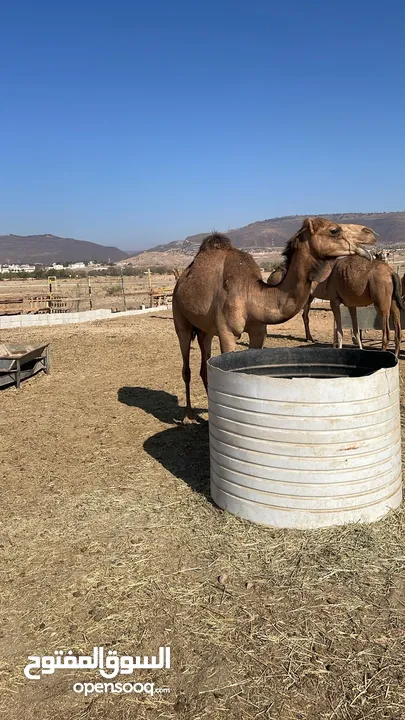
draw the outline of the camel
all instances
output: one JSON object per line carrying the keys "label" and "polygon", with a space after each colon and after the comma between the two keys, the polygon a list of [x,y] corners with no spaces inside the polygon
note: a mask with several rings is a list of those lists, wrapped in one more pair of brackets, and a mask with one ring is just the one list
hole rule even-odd
{"label": "camel", "polygon": [[206,361],[211,357],[211,346],[214,335],[219,337],[221,353],[234,351],[238,340],[245,330],[249,336],[249,348],[263,348],[267,324],[281,324],[294,316],[303,306],[309,297],[312,282],[316,281],[325,259],[357,254],[368,258],[370,253],[361,245],[375,242],[372,230],[363,226],[350,226],[340,225],[323,218],[305,218],[301,228],[287,243],[283,252],[287,272],[278,287],[269,287],[263,280],[258,266],[250,254],[233,247],[230,240],[220,233],[214,233],[204,239],[196,256],[177,281],[173,294],[173,317],[183,359],[182,375],[186,392],[186,406],[183,424],[194,422],[190,396],[190,381],[191,377],[189,360],[191,340],[196,336],[201,350],[201,362],[200,375],[207,392],[207,374]]}
{"label": "camel", "polygon": [[347,306],[352,319],[353,333],[360,348],[362,347],[358,326],[356,307],[364,307],[373,304],[382,319],[382,350],[387,350],[390,338],[390,316],[394,325],[395,339],[395,353],[398,358],[400,350],[401,336],[401,310],[405,310],[405,305],[402,299],[400,278],[386,262],[380,260],[366,261],[362,258],[343,258],[336,262],[327,281],[327,293],[330,300],[336,326],[336,334],[335,343],[341,349],[343,342],[343,333],[341,321],[340,304]]}
{"label": "camel", "polygon": [[[330,300],[327,281],[332,271],[336,260],[326,262],[316,284],[314,283],[309,297],[307,302],[304,306],[302,314],[306,338],[306,342],[315,342],[310,332],[309,317],[309,313],[311,305],[314,299]],[[362,330],[358,330],[357,315],[356,308],[348,308],[352,319],[352,341],[362,350]],[[281,264],[271,272],[267,279],[267,283],[272,286],[279,284],[281,281],[285,272],[285,266]],[[386,250],[371,252],[372,259],[386,262]],[[405,295],[405,276],[404,274],[402,286],[402,295]]]}
{"label": "camel", "polygon": [[[392,317],[395,334],[395,354],[399,356],[401,337],[401,324],[400,311],[405,308],[401,295],[401,285],[399,277],[384,260],[377,260],[369,261],[358,257],[345,257],[336,261],[327,261],[320,275],[320,282],[313,288],[306,304],[303,309],[303,319],[307,342],[314,342],[309,327],[309,312],[311,303],[314,298],[329,300],[335,318],[336,328],[334,343],[341,349],[343,341],[343,332],[341,324],[340,304],[347,306],[351,317],[352,325],[352,337],[358,346],[362,349],[362,340],[358,325],[356,308],[368,306],[373,303],[382,320],[382,349],[387,351],[390,335],[389,321]],[[275,273],[268,279],[273,281]]]}

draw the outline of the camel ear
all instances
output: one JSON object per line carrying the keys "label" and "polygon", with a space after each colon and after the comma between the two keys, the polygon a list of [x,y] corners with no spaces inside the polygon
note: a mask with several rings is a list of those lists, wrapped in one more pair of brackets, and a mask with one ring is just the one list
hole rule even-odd
{"label": "camel ear", "polygon": [[294,240],[301,239],[301,235],[305,233],[307,231],[309,231],[311,235],[313,234],[314,230],[313,220],[310,218],[305,218],[301,227],[290,240]]}
{"label": "camel ear", "polygon": [[301,231],[308,230],[311,234],[311,236],[314,232],[314,223],[312,219],[310,218],[305,218]]}

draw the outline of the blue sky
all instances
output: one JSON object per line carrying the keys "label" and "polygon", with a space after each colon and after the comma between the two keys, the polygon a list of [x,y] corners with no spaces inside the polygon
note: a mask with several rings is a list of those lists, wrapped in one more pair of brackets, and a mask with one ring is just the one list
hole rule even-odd
{"label": "blue sky", "polygon": [[136,249],[215,229],[224,230],[278,215],[351,211],[391,211],[405,209],[405,3],[398,1],[288,0],[282,4],[268,0],[136,0],[36,1],[0,4],[0,234],[51,233]]}

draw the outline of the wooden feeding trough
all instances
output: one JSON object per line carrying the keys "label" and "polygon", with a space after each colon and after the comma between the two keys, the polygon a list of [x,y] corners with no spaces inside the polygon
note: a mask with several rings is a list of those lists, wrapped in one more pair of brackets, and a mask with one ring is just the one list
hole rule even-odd
{"label": "wooden feeding trough", "polygon": [[157,307],[163,305],[171,304],[172,300],[173,290],[169,289],[160,289],[156,290],[152,290],[150,294],[150,307]]}
{"label": "wooden feeding trough", "polygon": [[4,297],[0,299],[0,315],[17,315],[23,312],[24,297]]}
{"label": "wooden feeding trough", "polygon": [[49,374],[50,367],[49,342],[40,346],[26,345],[10,345],[0,344],[0,387],[13,384],[19,389],[21,380],[27,379],[42,370]]}
{"label": "wooden feeding trough", "polygon": [[27,311],[27,314],[38,314],[61,313],[69,312],[68,302],[69,298],[59,295],[47,293],[47,294],[30,297],[30,307]]}

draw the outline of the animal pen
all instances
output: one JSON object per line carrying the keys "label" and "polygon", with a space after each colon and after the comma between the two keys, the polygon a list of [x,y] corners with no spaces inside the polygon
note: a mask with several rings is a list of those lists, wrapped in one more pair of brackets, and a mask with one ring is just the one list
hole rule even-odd
{"label": "animal pen", "polygon": [[[145,274],[146,278],[140,281],[143,287],[139,287],[139,280],[121,275],[117,277],[110,276],[105,278],[86,276],[82,278],[57,280],[55,276],[49,276],[45,288],[45,281],[26,280],[22,281],[15,280],[7,281],[7,285],[0,284],[0,290],[8,290],[14,283],[18,284],[19,294],[5,293],[0,295],[0,315],[47,314],[77,312],[110,307],[113,311],[133,309],[141,307],[158,307],[162,305],[170,305],[172,298],[173,287],[153,287],[151,274],[149,269]],[[36,292],[31,292],[35,288]]]}

